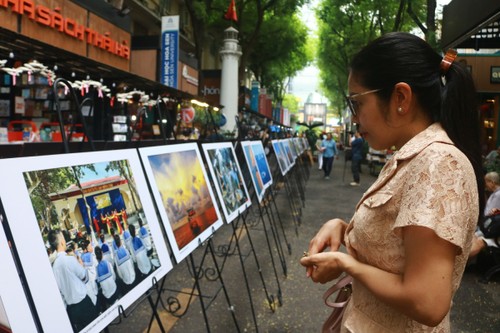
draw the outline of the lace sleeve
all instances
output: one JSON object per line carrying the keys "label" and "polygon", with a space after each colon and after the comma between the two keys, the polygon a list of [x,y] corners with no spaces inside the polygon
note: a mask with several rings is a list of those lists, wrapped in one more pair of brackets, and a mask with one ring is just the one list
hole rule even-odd
{"label": "lace sleeve", "polygon": [[409,226],[423,226],[432,229],[441,238],[446,240],[459,247],[462,252],[467,245],[477,222],[478,212],[478,201],[477,186],[473,169],[468,160],[458,149],[451,145],[433,144],[423,151],[415,158],[411,160],[408,169],[410,177],[407,179],[401,200],[400,211],[393,228]]}

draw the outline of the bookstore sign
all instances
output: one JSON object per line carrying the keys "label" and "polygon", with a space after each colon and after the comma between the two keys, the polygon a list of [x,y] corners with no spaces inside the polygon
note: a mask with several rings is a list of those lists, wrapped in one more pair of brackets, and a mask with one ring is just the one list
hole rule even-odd
{"label": "bookstore sign", "polygon": [[[62,8],[66,8],[62,5],[67,3],[55,1],[53,10],[32,0],[12,0],[10,1],[0,1],[0,13],[4,10],[14,16],[21,15],[30,21],[48,28],[72,38],[104,51],[114,56],[128,60],[130,59],[130,49],[128,40],[120,41],[111,37],[109,32],[101,33],[85,24],[83,24],[76,19],[68,15],[64,15]],[[25,28],[21,26],[21,34]]]}

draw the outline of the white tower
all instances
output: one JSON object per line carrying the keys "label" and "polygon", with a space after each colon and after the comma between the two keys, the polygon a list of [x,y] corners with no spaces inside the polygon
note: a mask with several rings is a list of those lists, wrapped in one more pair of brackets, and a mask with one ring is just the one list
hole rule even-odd
{"label": "white tower", "polygon": [[238,113],[238,104],[239,82],[238,73],[239,75],[239,60],[242,54],[241,48],[238,44],[238,32],[234,27],[229,27],[224,32],[224,44],[219,53],[222,61],[221,81],[220,104],[224,107],[223,112],[227,120],[226,124],[223,127],[224,130],[233,131],[233,130],[237,131],[235,118]]}

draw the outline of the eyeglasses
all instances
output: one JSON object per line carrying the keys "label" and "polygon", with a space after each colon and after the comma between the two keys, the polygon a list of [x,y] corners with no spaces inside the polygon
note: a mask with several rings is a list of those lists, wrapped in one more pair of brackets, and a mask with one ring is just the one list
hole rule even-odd
{"label": "eyeglasses", "polygon": [[352,116],[356,117],[358,115],[359,105],[357,100],[356,102],[356,98],[365,95],[383,90],[381,89],[373,89],[375,90],[371,90],[364,92],[360,93],[351,95],[349,96],[345,96],[346,101],[351,112]]}

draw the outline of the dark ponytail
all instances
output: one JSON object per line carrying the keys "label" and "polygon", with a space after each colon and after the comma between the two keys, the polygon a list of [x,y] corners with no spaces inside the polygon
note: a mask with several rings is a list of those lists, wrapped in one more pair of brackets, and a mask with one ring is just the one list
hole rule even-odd
{"label": "dark ponytail", "polygon": [[453,62],[443,79],[440,65],[443,57],[439,55],[422,39],[412,34],[400,32],[392,32],[384,35],[371,42],[353,57],[351,64],[351,75],[362,85],[368,89],[381,89],[377,94],[381,101],[388,103],[396,83],[405,82],[410,85],[422,108],[434,122],[440,122],[447,134],[454,143],[467,157],[473,166],[477,180],[480,211],[481,218],[484,207],[484,177],[480,146],[480,135],[479,112],[476,92],[472,78],[466,68],[457,62]]}
{"label": "dark ponytail", "polygon": [[480,142],[480,122],[479,105],[475,86],[471,75],[465,66],[455,60],[450,67],[443,80],[444,84],[442,90],[442,102],[440,118],[441,123],[450,138],[455,144],[468,158],[474,168],[478,185],[480,205],[480,214],[479,219],[481,221],[485,204],[484,191],[484,171],[482,165],[482,160]]}

